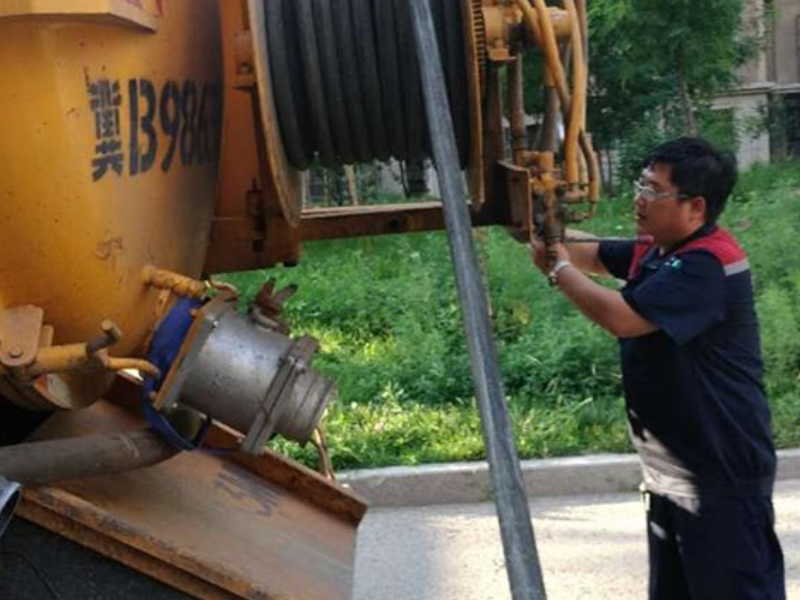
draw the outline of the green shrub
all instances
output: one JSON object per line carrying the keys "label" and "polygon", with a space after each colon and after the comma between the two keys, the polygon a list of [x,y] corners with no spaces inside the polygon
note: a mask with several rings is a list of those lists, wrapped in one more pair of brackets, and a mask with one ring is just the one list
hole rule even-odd
{"label": "green shrub", "polygon": [[[341,399],[329,408],[326,424],[334,465],[341,468],[480,459],[484,457],[479,416],[474,404],[470,367],[445,233],[433,233],[308,244],[300,266],[224,277],[240,286],[246,301],[251,298],[269,275],[283,283],[298,282],[299,290],[285,310],[295,333],[315,335],[323,346],[314,366],[337,380]],[[532,457],[630,449],[626,433],[617,342],[584,318],[532,268],[528,250],[497,228],[477,236],[480,256],[484,267],[505,390],[521,457]],[[778,445],[800,444],[800,253],[793,248],[800,225],[800,163],[758,166],[744,174],[724,216],[723,225],[733,230],[748,252],[753,267],[762,332],[766,373]],[[606,234],[629,235],[632,231],[630,196],[602,202],[597,215],[585,228]],[[313,465],[314,450],[278,440],[277,448]]]}
{"label": "green shrub", "polygon": [[[759,296],[759,312],[763,342],[763,354],[766,371],[769,375],[770,382],[774,384],[791,384],[796,382],[800,369],[800,312],[798,312],[796,290],[792,293],[777,283],[768,286]],[[786,385],[775,386],[780,389]]]}

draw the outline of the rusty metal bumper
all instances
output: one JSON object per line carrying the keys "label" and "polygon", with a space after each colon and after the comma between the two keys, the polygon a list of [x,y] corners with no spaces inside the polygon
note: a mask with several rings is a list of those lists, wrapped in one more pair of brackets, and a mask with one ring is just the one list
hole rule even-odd
{"label": "rusty metal bumper", "polygon": [[[273,453],[255,457],[233,451],[182,453],[165,462],[141,470],[24,490],[18,515],[193,596],[202,599],[349,600],[352,590],[356,532],[367,506],[360,498],[305,468]],[[140,428],[142,420],[128,409],[102,401],[87,410],[55,415],[36,432],[36,439],[52,439]],[[233,446],[233,434],[218,428],[209,435],[213,446]]]}

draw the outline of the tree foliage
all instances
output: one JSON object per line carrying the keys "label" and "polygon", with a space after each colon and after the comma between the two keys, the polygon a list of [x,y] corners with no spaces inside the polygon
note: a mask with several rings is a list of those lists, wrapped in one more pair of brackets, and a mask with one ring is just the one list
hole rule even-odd
{"label": "tree foliage", "polygon": [[705,0],[701,3],[691,0],[593,0],[589,5],[592,82],[590,109],[590,124],[599,146],[604,147],[629,135],[633,129],[648,125],[651,130],[666,129],[668,133],[696,132],[695,116],[711,96],[735,84],[737,68],[751,56],[757,39],[743,28],[744,0]]}

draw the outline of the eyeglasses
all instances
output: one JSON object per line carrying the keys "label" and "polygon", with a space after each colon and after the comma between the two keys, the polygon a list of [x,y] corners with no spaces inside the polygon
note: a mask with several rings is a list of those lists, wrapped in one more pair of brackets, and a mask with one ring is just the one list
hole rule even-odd
{"label": "eyeglasses", "polygon": [[658,192],[650,186],[645,184],[639,179],[633,181],[633,185],[636,197],[640,197],[649,202],[653,202],[653,201],[674,196],[678,199],[684,199],[690,197],[685,194],[677,194],[673,192]]}

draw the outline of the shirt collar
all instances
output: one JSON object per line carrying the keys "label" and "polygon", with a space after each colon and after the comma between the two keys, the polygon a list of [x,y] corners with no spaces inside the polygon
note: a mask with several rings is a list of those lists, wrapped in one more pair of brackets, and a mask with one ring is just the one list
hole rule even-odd
{"label": "shirt collar", "polygon": [[701,226],[691,234],[672,246],[663,254],[659,258],[663,258],[673,254],[682,247],[691,242],[711,234],[717,230],[717,225],[712,223],[710,224],[705,224]]}
{"label": "shirt collar", "polygon": [[641,263],[643,267],[643,271],[657,271],[663,263],[682,247],[693,241],[713,233],[717,230],[717,224],[704,224],[688,236],[672,246],[663,254],[659,254],[659,250],[657,246],[653,246],[644,256]]}

